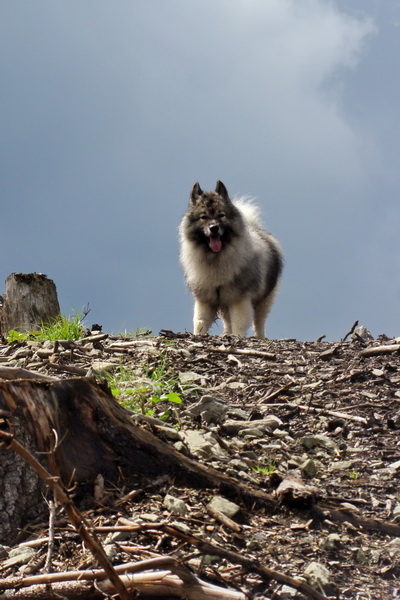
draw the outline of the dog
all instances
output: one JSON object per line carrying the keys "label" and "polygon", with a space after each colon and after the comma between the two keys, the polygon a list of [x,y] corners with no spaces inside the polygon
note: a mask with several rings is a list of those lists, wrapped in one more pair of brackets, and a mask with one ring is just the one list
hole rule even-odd
{"label": "dog", "polygon": [[194,316],[194,334],[207,334],[213,322],[220,316],[224,325],[224,334],[245,337],[252,322],[255,336],[263,339],[265,335],[265,322],[275,296],[283,267],[283,254],[277,239],[260,225],[259,210],[251,201],[245,198],[231,200],[224,184],[218,180],[215,192],[203,192],[199,184],[195,183],[191,192],[189,206],[179,226],[180,248],[180,261],[183,268],[187,284],[195,299]]}

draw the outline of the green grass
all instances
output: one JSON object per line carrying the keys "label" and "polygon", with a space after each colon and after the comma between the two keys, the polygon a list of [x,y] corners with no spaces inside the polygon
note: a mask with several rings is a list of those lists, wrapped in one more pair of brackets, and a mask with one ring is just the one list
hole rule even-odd
{"label": "green grass", "polygon": [[270,458],[267,463],[266,465],[257,465],[253,467],[252,468],[253,471],[264,475],[269,475],[275,472],[277,468],[277,466],[275,460]]}
{"label": "green grass", "polygon": [[69,318],[61,315],[52,320],[51,322],[40,326],[39,330],[28,333],[23,333],[13,330],[9,330],[7,338],[7,342],[10,343],[17,341],[27,341],[25,340],[41,341],[48,340],[52,341],[61,340],[77,340],[83,337],[84,329],[82,313],[78,312]]}
{"label": "green grass", "polygon": [[[122,364],[116,373],[107,375],[106,379],[115,398],[123,405],[133,411],[150,416],[154,415],[157,403],[163,406],[157,417],[166,420],[172,415],[172,405],[182,405],[184,395],[193,390],[193,386],[183,386],[180,382],[178,377],[171,375],[167,366],[166,357],[162,355],[155,364],[142,366],[142,372]],[[165,409],[163,403],[168,403]]]}

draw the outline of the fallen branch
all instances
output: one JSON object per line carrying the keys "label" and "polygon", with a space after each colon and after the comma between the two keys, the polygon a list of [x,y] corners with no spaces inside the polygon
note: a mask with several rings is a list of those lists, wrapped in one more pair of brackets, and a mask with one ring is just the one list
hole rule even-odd
{"label": "fallen branch", "polygon": [[[195,576],[175,558],[170,556],[166,556],[115,566],[114,569],[128,589],[139,593],[149,595],[167,595],[178,596],[192,600],[245,600],[245,594],[216,586],[201,580]],[[84,593],[93,598],[94,591],[85,584],[89,582],[96,582],[96,588],[104,594],[114,594],[114,588],[103,569],[74,571],[39,575],[25,578],[16,577],[0,580],[0,588],[4,590],[13,590],[12,594],[7,592],[0,595],[1,600],[16,598],[31,598],[35,592],[35,598],[46,598],[40,594],[40,586],[45,586],[51,584],[53,593],[61,593],[65,596],[73,598],[79,593]],[[78,584],[67,587],[56,584],[64,584],[68,582]],[[24,593],[13,591],[22,587],[27,588]],[[163,568],[165,570],[154,570]]]}
{"label": "fallen branch", "polygon": [[211,346],[213,347],[208,348],[209,351],[226,354],[235,354],[248,356],[259,357],[274,360],[277,356],[274,354],[262,351],[241,349],[232,347],[215,347]]}
{"label": "fallen branch", "polygon": [[355,330],[358,325],[359,321],[357,320],[356,320],[350,330],[345,335],[341,340],[341,342],[344,342],[347,338],[349,336],[353,334]]}
{"label": "fallen branch", "polygon": [[265,404],[269,402],[277,397],[282,393],[286,391],[293,386],[295,382],[290,382],[285,385],[279,388],[275,391],[264,397],[259,400],[258,401],[259,404]]}
{"label": "fallen branch", "polygon": [[389,354],[394,353],[400,351],[400,344],[392,344],[390,345],[383,345],[365,349],[360,351],[360,355],[366,357],[384,354]]}
{"label": "fallen branch", "polygon": [[275,407],[280,407],[297,408],[304,411],[309,412],[316,412],[325,415],[332,416],[338,418],[357,422],[365,425],[369,422],[366,418],[359,416],[337,411],[311,406],[303,405],[295,403],[280,403],[272,405]]}
{"label": "fallen branch", "polygon": [[37,372],[18,367],[8,367],[0,366],[0,379],[14,380],[15,379],[30,379],[50,381],[58,381],[58,379],[54,377],[46,375],[42,373]]}
{"label": "fallen branch", "polygon": [[88,524],[69,497],[62,484],[59,477],[52,476],[30,453],[27,449],[14,439],[10,433],[0,430],[0,440],[2,440],[7,448],[12,449],[20,455],[32,468],[53,492],[55,498],[63,507],[71,522],[83,541],[90,550],[95,558],[104,569],[118,594],[122,600],[131,600],[131,596],[125,586],[120,579],[104,551],[103,547],[95,534],[91,535],[88,529]]}
{"label": "fallen branch", "polygon": [[225,559],[234,564],[239,564],[250,570],[258,573],[265,577],[287,585],[297,590],[313,600],[327,600],[326,596],[315,590],[305,582],[294,578],[278,571],[268,568],[254,560],[249,559],[213,543],[207,542],[198,537],[191,534],[187,534],[177,527],[163,523],[158,523],[134,525],[129,525],[129,521],[121,517],[120,522],[128,524],[111,527],[96,527],[95,532],[102,533],[120,531],[162,531],[187,543],[195,546],[204,554],[217,555]]}

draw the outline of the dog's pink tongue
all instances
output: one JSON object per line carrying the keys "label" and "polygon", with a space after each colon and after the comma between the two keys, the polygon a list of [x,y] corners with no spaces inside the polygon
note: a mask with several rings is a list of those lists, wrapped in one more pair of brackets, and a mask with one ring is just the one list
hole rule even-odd
{"label": "dog's pink tongue", "polygon": [[209,245],[213,252],[220,252],[222,245],[220,237],[219,236],[217,237],[211,237],[210,240]]}

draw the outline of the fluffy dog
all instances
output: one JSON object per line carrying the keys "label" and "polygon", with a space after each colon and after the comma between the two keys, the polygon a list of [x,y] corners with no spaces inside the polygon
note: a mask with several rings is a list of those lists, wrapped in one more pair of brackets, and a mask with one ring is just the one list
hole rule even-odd
{"label": "fluffy dog", "polygon": [[276,293],[283,266],[283,255],[278,240],[260,226],[259,208],[244,198],[232,201],[223,182],[217,181],[215,192],[203,192],[199,183],[195,183],[192,190],[188,209],[181,222],[179,230],[181,250],[180,257],[188,286],[195,298],[194,317],[194,334],[206,334],[218,315],[222,317],[225,333],[244,337],[253,321],[255,337],[263,338],[265,334],[265,322]]}

